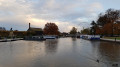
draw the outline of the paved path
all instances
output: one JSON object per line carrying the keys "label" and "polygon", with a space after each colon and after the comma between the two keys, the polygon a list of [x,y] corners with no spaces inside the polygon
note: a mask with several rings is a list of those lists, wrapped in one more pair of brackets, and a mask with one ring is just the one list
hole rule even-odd
{"label": "paved path", "polygon": [[120,40],[110,39],[101,38],[101,40],[106,41],[116,42],[114,41],[119,42],[120,42]]}

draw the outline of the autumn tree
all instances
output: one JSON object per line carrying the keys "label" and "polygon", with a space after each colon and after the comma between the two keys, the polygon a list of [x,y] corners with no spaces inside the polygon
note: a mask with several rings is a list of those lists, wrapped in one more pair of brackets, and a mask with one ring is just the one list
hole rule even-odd
{"label": "autumn tree", "polygon": [[96,35],[103,35],[103,32],[101,28],[97,26],[96,29],[96,33],[95,31]]}
{"label": "autumn tree", "polygon": [[44,34],[47,35],[59,35],[59,31],[58,26],[54,23],[48,23],[46,24],[45,25],[44,30]]}
{"label": "autumn tree", "polygon": [[16,30],[14,31],[13,32],[16,37],[23,37],[27,35],[27,31],[19,31]]}
{"label": "autumn tree", "polygon": [[108,23],[113,23],[119,18],[120,10],[108,9],[104,14],[100,13],[99,16],[98,21],[97,19],[97,24],[101,26],[103,26]]}
{"label": "autumn tree", "polygon": [[0,37],[8,37],[10,32],[8,31],[0,31]]}
{"label": "autumn tree", "polygon": [[114,28],[116,28],[115,25],[117,26],[119,26],[115,24],[116,20],[118,20],[120,17],[120,10],[108,9],[103,15],[102,12],[99,16],[98,20],[97,21],[98,28],[99,26],[101,28],[103,32],[101,32],[107,35],[108,35],[108,34],[113,36],[113,35],[115,31],[116,30],[118,30]]}

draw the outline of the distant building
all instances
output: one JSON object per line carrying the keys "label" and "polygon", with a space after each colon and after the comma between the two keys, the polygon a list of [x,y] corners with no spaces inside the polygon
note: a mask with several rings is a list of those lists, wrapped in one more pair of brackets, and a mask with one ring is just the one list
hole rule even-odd
{"label": "distant building", "polygon": [[0,31],[6,31],[5,27],[0,27]]}
{"label": "distant building", "polygon": [[43,32],[42,28],[34,28],[30,26],[30,22],[29,25],[29,27],[27,31],[29,32],[29,34],[36,36],[42,35],[43,33]]}
{"label": "distant building", "polygon": [[60,36],[67,37],[68,33],[64,32],[60,34],[62,35]]}

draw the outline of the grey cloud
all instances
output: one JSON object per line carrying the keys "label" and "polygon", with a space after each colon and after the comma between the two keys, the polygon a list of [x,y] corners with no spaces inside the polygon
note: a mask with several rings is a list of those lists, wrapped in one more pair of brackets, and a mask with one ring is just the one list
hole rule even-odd
{"label": "grey cloud", "polygon": [[[8,0],[4,1],[1,1],[0,4],[1,2],[0,9],[0,25],[2,25],[9,28],[12,27],[13,27],[19,30],[25,30],[27,29],[26,25],[27,26],[29,22],[33,22],[32,21],[28,21],[25,19],[30,18],[36,18],[45,20],[50,21],[58,21],[62,23],[67,22],[71,24],[73,24],[77,26],[82,22],[87,22],[82,18],[86,18],[87,20],[87,21],[91,21],[92,18],[93,20],[95,16],[96,18],[96,13],[99,11],[91,11],[89,10],[93,10],[95,9],[90,9],[93,7],[96,9],[100,9],[99,8],[97,8],[101,6],[99,3],[94,4],[96,5],[98,4],[98,7],[94,7],[95,6],[91,5],[91,2],[89,5],[89,2],[87,3],[86,4],[87,0]],[[78,21],[77,19],[79,18],[83,19],[82,21]],[[91,7],[91,8],[87,8],[87,6]],[[85,24],[89,24],[88,22]]]}

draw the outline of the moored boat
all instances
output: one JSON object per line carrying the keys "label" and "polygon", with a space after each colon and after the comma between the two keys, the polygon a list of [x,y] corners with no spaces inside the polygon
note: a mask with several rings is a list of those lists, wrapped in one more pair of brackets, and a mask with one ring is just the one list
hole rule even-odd
{"label": "moored boat", "polygon": [[48,36],[43,36],[44,39],[56,39],[58,37],[54,35],[46,35]]}
{"label": "moored boat", "polygon": [[33,40],[42,41],[47,39],[43,38],[43,36],[33,36],[31,37],[25,37],[24,40]]}
{"label": "moored boat", "polygon": [[82,40],[83,39],[94,40],[100,40],[100,36],[98,35],[81,35]]}

